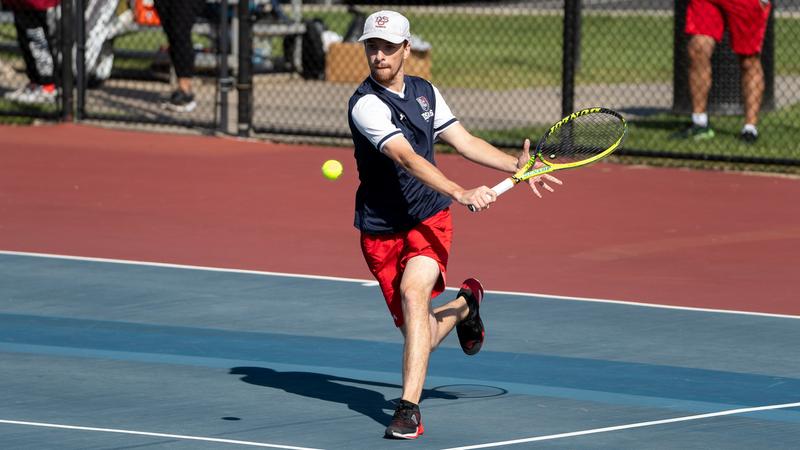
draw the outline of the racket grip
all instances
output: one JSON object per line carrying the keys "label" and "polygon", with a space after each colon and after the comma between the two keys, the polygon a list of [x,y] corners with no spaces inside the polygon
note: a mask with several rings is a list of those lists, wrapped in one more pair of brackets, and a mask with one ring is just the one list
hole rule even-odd
{"label": "racket grip", "polygon": [[[516,184],[513,179],[509,177],[505,179],[492,188],[498,196],[511,189]],[[475,209],[473,205],[468,205],[468,209],[472,212],[475,212]]]}
{"label": "racket grip", "polygon": [[492,188],[498,196],[511,189],[516,184],[513,179],[509,177],[505,179]]}

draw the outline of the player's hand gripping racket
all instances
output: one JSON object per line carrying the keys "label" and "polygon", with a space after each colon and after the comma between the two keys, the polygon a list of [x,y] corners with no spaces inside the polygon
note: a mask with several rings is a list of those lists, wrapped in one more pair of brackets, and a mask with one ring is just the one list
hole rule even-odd
{"label": "player's hand gripping racket", "polygon": [[[627,125],[623,117],[615,111],[600,107],[582,109],[573,113],[556,123],[541,137],[529,161],[513,175],[492,188],[499,196],[521,182],[554,171],[584,166],[603,158],[621,147],[627,133]],[[475,211],[474,205],[468,205],[470,211]]]}

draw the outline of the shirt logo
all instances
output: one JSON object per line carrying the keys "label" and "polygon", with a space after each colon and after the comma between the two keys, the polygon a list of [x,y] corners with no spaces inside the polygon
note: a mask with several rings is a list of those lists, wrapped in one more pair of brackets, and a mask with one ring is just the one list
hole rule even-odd
{"label": "shirt logo", "polygon": [[423,111],[421,115],[423,119],[427,122],[434,116],[434,111],[430,109],[430,104],[428,100],[425,96],[421,96],[416,98],[417,103],[419,104]]}

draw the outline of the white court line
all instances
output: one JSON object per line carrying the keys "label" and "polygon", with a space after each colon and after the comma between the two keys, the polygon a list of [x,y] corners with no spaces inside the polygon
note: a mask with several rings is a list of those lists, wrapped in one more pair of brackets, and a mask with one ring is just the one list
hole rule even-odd
{"label": "white court line", "polygon": [[[165,263],[116,259],[51,254],[0,250],[0,255],[22,256],[81,261],[169,268],[243,274],[262,275],[321,280],[359,283],[365,286],[376,286],[377,282],[373,280],[339,277],[251,270]],[[559,300],[612,304],[641,307],[715,313],[792,319],[800,319],[800,315],[794,315],[734,310],[691,307],[606,299],[578,297],[496,290],[486,290],[487,293],[516,296],[537,297]],[[446,288],[450,290],[457,290],[457,288]]]}
{"label": "white court line", "polygon": [[760,411],[800,407],[800,402],[793,403],[763,406],[759,407],[744,408],[689,416],[645,422],[579,431],[513,440],[444,449],[442,450],[469,450],[503,446],[540,441],[551,440],[622,430],[652,426],[671,423],[704,419],[714,417],[748,413]]}
{"label": "white court line", "polygon": [[0,419],[0,424],[5,424],[52,428],[73,430],[103,432],[144,436],[188,440],[211,442],[258,447],[262,447],[293,450],[321,450],[312,448],[302,447],[247,441],[216,438],[184,435],[136,431],[132,430],[89,427],[47,423],[5,420]]}
{"label": "white court line", "polygon": [[635,306],[651,308],[679,310],[728,314],[753,316],[777,318],[796,319],[800,319],[800,315],[795,315],[749,311],[720,309],[669,305],[654,303],[648,303],[628,301],[605,299],[577,297],[563,296],[547,294],[537,294],[494,290],[487,290],[484,292],[505,295],[541,297],[558,300],[573,301],[592,303],[616,304],[630,306]]}

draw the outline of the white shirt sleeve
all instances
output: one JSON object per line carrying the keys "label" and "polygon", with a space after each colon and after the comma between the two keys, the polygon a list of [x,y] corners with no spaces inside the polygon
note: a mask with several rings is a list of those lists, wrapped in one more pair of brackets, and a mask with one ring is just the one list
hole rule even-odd
{"label": "white shirt sleeve", "polygon": [[385,144],[388,140],[398,136],[402,136],[402,131],[391,121],[391,112],[388,106],[375,95],[369,94],[359,99],[353,107],[351,115],[354,123],[359,132],[369,139],[376,148],[382,151]]}
{"label": "white shirt sleeve", "polygon": [[435,86],[432,86],[435,94],[435,101],[436,107],[434,119],[434,139],[436,139],[440,133],[447,129],[447,128],[458,121],[453,114],[450,108],[439,91]]}

